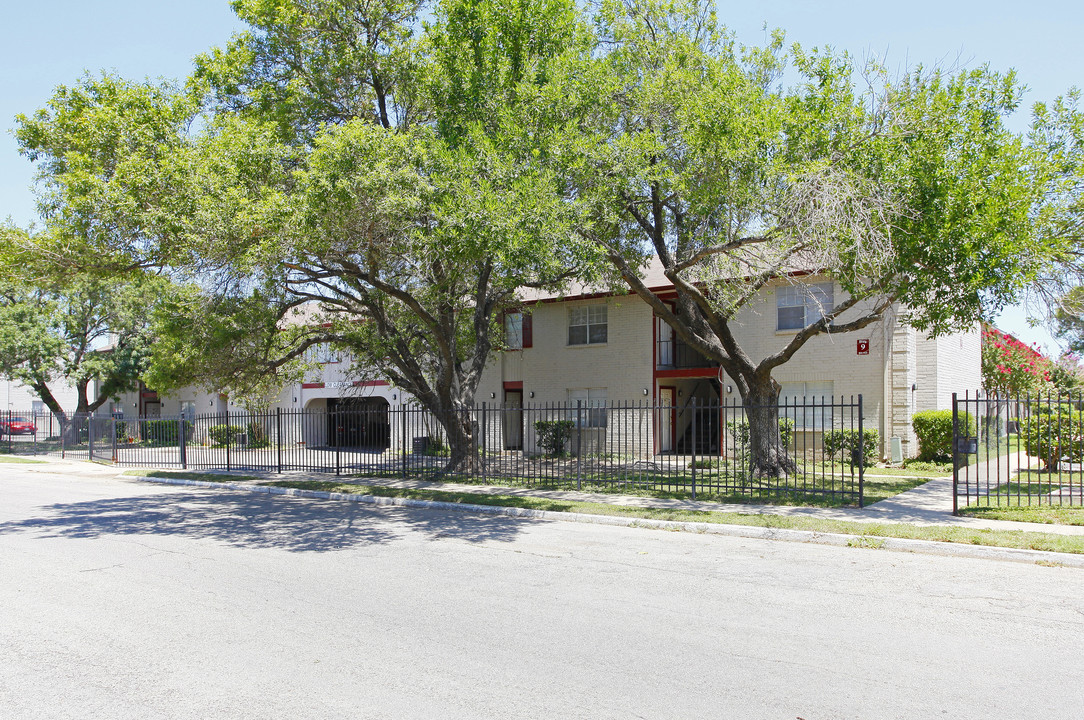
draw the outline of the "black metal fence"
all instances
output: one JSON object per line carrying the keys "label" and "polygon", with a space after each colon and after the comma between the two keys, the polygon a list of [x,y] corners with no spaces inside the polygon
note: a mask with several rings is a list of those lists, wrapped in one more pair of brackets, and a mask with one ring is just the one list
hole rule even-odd
{"label": "black metal fence", "polygon": [[[778,477],[756,477],[750,452],[748,407],[738,403],[705,403],[696,398],[673,406],[642,403],[512,405],[481,405],[446,418],[444,424],[426,410],[410,407],[316,411],[275,410],[264,413],[228,413],[167,418],[73,417],[66,425],[50,415],[19,414],[37,427],[22,440],[5,435],[9,452],[47,452],[142,467],[267,471],[308,471],[360,477],[440,477],[446,480],[589,490],[666,492],[689,497],[778,501],[788,498],[815,498],[822,502],[862,505],[864,458],[879,456],[879,447],[870,452],[863,429],[861,396],[849,398],[819,398],[781,404],[775,411],[786,456],[786,472]],[[455,450],[446,429],[456,422],[468,440],[453,467]]]}
{"label": "black metal fence", "polygon": [[1046,394],[1014,396],[975,394],[967,393],[963,397],[953,394],[954,513],[969,505],[1005,507],[1084,505],[1084,396],[1079,394],[1063,395]]}

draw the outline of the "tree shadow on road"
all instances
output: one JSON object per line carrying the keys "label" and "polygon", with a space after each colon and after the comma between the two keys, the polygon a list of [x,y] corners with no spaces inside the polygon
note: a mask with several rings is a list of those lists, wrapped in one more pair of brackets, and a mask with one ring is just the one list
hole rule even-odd
{"label": "tree shadow on road", "polygon": [[112,535],[162,535],[214,540],[245,548],[271,548],[300,552],[322,552],[400,541],[420,532],[426,539],[451,538],[473,543],[513,540],[530,520],[455,511],[373,506],[351,502],[326,501],[221,490],[217,491],[177,491],[173,493],[46,505],[39,517],[0,523],[0,534],[35,532],[43,537],[94,538]]}

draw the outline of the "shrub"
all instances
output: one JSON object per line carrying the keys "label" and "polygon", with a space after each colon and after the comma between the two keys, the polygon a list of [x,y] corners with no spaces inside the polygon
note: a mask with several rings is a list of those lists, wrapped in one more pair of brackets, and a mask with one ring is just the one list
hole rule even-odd
{"label": "shrub", "polygon": [[909,469],[917,471],[939,472],[950,473],[954,470],[952,463],[943,463],[920,460],[916,458],[904,459],[903,467]]}
{"label": "shrub", "polygon": [[[939,411],[925,411],[917,413],[913,416],[912,424],[919,443],[919,459],[926,461],[952,462],[953,414],[951,410],[941,410]],[[958,417],[960,434],[969,435],[974,434],[976,426],[974,418],[968,412],[959,412]]]}
{"label": "shrub", "polygon": [[212,442],[213,446],[219,446],[234,445],[236,435],[244,433],[244,427],[240,425],[226,424],[220,424],[209,427],[208,434]]}
{"label": "shrub", "polygon": [[564,454],[566,444],[571,440],[575,423],[571,420],[540,420],[535,422],[538,446],[549,456],[554,457]]}
{"label": "shrub", "polygon": [[1040,405],[1037,412],[1023,423],[1021,430],[1027,454],[1040,458],[1048,470],[1057,472],[1061,460],[1065,459],[1075,463],[1084,460],[1084,414],[1066,405],[1055,407]]}
{"label": "shrub", "polygon": [[[142,425],[142,438],[145,443],[157,445],[170,445],[178,443],[178,421],[169,419],[145,420]],[[191,436],[192,428],[192,422],[184,421],[186,438]]]}
{"label": "shrub", "polygon": [[450,457],[450,448],[444,445],[441,437],[437,436],[429,436],[423,454],[427,456],[436,457]]}
{"label": "shrub", "polygon": [[[844,462],[851,462],[858,450],[859,444],[859,432],[855,430],[833,430],[823,433],[823,451],[826,457],[835,457],[839,454]],[[877,461],[879,450],[879,431],[874,428],[863,428],[862,437],[863,465],[868,465]]]}

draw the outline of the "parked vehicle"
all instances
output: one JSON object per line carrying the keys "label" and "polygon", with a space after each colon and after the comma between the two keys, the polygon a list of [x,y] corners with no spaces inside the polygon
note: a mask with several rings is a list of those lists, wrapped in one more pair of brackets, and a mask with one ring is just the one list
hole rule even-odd
{"label": "parked vehicle", "polygon": [[0,435],[6,434],[11,435],[32,434],[36,433],[37,428],[34,422],[21,417],[0,417]]}

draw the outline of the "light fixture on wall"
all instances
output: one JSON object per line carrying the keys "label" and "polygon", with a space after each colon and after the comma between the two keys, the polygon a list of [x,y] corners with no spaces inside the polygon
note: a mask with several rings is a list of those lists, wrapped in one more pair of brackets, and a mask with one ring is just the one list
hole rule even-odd
{"label": "light fixture on wall", "polygon": [[678,397],[682,397],[683,395],[683,390],[679,389],[677,395],[678,393]]}
{"label": "light fixture on wall", "polygon": [[730,395],[733,391],[733,386],[731,385],[727,385],[726,388],[726,393]]}
{"label": "light fixture on wall", "polygon": [[209,406],[213,407],[214,405],[214,399],[210,399],[212,400],[209,400]]}
{"label": "light fixture on wall", "polygon": [[393,392],[392,399],[393,401],[397,400],[397,395],[394,393]]}
{"label": "light fixture on wall", "polygon": [[297,397],[293,397],[293,403],[297,403],[298,401]]}
{"label": "light fixture on wall", "polygon": [[529,394],[529,398],[533,398],[532,399],[535,397],[535,393],[534,391],[530,391]]}
{"label": "light fixture on wall", "polygon": [[494,398],[495,398],[495,392],[491,392],[490,395],[491,399]]}
{"label": "light fixture on wall", "polygon": [[642,390],[642,394],[645,396],[646,396],[650,393],[649,392],[648,388],[643,388]]}

